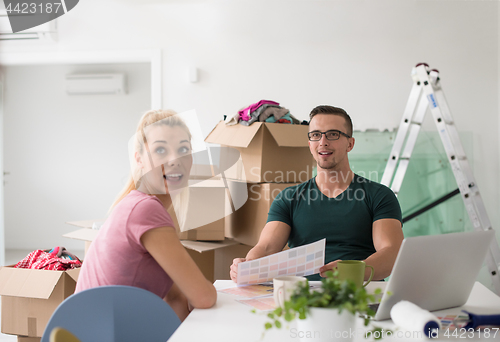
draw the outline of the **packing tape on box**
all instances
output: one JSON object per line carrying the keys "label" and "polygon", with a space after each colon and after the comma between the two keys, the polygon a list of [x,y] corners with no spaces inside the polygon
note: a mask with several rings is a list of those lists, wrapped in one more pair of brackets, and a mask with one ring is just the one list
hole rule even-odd
{"label": "packing tape on box", "polygon": [[429,338],[438,336],[438,331],[441,327],[439,319],[431,313],[408,301],[400,301],[392,307],[390,314],[391,318],[396,325],[408,331],[417,332],[423,332],[425,336]]}

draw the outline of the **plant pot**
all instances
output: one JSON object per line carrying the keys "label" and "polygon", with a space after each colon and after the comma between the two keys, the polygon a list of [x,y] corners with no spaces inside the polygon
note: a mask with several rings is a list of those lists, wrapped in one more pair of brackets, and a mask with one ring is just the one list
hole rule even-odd
{"label": "plant pot", "polygon": [[297,319],[297,335],[301,342],[324,342],[341,341],[345,342],[353,340],[355,335],[355,326],[356,320],[354,315],[345,309],[339,314],[338,309],[330,308],[311,308],[305,320]]}

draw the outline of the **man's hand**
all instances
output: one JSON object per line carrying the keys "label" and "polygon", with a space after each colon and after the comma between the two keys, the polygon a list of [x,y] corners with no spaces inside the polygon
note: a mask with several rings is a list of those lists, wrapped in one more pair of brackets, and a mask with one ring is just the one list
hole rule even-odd
{"label": "man's hand", "polygon": [[253,260],[279,252],[284,248],[290,234],[291,226],[279,221],[271,221],[265,225],[261,233],[258,243],[247,253],[246,258],[235,258],[232,265],[230,267],[230,273],[231,279],[235,282],[237,282],[238,263]]}
{"label": "man's hand", "polygon": [[235,258],[234,260],[233,258],[233,263],[230,267],[230,275],[232,280],[236,283],[237,281],[237,277],[238,265],[239,263],[247,261],[245,258]]}
{"label": "man's hand", "polygon": [[322,277],[326,277],[326,272],[330,270],[333,271],[337,267],[337,263],[342,260],[339,259],[331,262],[325,265],[320,268],[320,276]]}

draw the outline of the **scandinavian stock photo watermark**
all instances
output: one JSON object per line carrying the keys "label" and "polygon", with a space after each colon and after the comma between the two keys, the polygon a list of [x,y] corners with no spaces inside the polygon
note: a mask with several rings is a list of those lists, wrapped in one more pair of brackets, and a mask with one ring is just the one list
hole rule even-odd
{"label": "scandinavian stock photo watermark", "polygon": [[20,32],[51,21],[65,14],[74,8],[78,4],[79,0],[4,0],[5,9],[13,32],[14,33]]}
{"label": "scandinavian stock photo watermark", "polygon": [[317,339],[330,340],[334,341],[340,339],[353,340],[358,338],[380,340],[391,337],[400,340],[408,339],[415,340],[420,340],[428,338],[435,338],[439,337],[448,339],[477,338],[495,338],[500,336],[500,328],[491,328],[487,327],[483,329],[467,329],[463,328],[451,329],[434,329],[427,334],[422,331],[398,330],[391,330],[382,328],[374,330],[367,330],[362,328],[352,329],[351,328],[341,331],[330,329],[325,329],[320,331],[310,330],[300,330],[296,328],[290,329],[290,338],[298,338],[304,341]]}
{"label": "scandinavian stock photo watermark", "polygon": [[[305,170],[298,172],[293,170],[287,171],[280,171],[282,170],[272,171],[269,170],[262,173],[262,182],[267,183],[301,183],[310,179],[314,168],[308,165]],[[346,182],[352,174],[334,171],[329,173],[327,180],[329,182],[337,182],[341,181]],[[370,171],[366,172],[361,170],[355,172],[358,176],[378,182],[380,178],[378,171]],[[250,174],[255,177],[259,177],[262,171],[260,167],[252,167],[250,170]]]}
{"label": "scandinavian stock photo watermark", "polygon": [[311,340],[320,338],[328,340],[329,338],[333,341],[340,339],[355,339],[360,337],[366,339],[372,338],[376,340],[392,337],[399,339],[422,339],[424,336],[423,332],[419,331],[405,331],[399,330],[395,331],[381,328],[383,329],[372,331],[367,331],[366,329],[360,328],[354,329],[350,328],[342,331],[330,329],[325,329],[320,331],[304,330],[300,330],[293,327],[290,331],[290,338],[298,338],[302,340],[312,339]]}
{"label": "scandinavian stock photo watermark", "polygon": [[[275,188],[270,192],[260,192],[260,184],[253,184],[249,186],[249,201],[272,200],[278,196],[282,196],[284,200],[305,200],[309,204],[312,202],[333,199],[339,201],[345,200],[352,201],[364,201],[366,197],[366,192],[363,187],[348,187],[345,189],[336,189],[332,190],[326,189],[311,189],[308,193],[302,192],[284,192],[280,195],[282,189]],[[284,172],[278,171],[273,172],[269,171],[263,172],[263,178],[265,182],[272,183],[289,183],[291,187],[295,183],[302,183],[308,181],[310,178],[309,170],[299,172],[291,171]],[[327,182],[332,183],[336,183],[340,182],[347,183],[352,175],[352,173],[330,172],[326,178]],[[364,171],[355,172],[359,176],[352,181],[360,184],[370,182],[372,178],[377,182],[379,174],[377,171],[368,171],[368,177]],[[257,175],[260,171],[260,168],[255,167],[250,170]],[[265,177],[270,175],[270,179]]]}

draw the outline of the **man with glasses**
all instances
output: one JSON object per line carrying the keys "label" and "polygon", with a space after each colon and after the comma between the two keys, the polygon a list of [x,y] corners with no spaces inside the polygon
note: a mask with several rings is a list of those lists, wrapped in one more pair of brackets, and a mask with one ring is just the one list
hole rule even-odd
{"label": "man with glasses", "polygon": [[[373,280],[381,280],[390,275],[403,238],[401,209],[393,192],[385,186],[354,174],[349,165],[348,154],[354,147],[355,140],[352,136],[352,122],[348,114],[341,108],[323,105],[311,110],[308,136],[310,150],[317,163],[317,176],[304,183],[286,188],[275,198],[269,211],[267,224],[262,231],[257,245],[249,251],[246,257],[234,259],[230,272],[232,280],[237,281],[237,266],[239,262],[255,259],[281,251],[288,242],[290,249],[326,238],[325,265],[320,270],[320,276],[325,276],[325,271],[334,269],[339,260],[362,260],[375,268]],[[320,280],[319,275],[307,276],[311,280]],[[370,274],[368,269],[366,277]]]}

